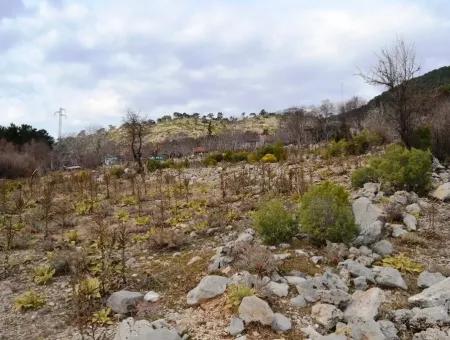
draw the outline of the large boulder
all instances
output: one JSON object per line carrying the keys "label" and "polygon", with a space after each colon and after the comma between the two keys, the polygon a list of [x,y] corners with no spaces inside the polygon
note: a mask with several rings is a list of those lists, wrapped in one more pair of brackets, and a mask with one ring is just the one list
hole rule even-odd
{"label": "large boulder", "polygon": [[247,323],[254,322],[258,322],[264,325],[271,325],[273,321],[274,314],[267,302],[255,296],[248,296],[243,298],[241,303],[239,307],[239,317]]}
{"label": "large boulder", "polygon": [[417,305],[421,307],[430,307],[446,305],[447,307],[450,303],[450,278],[446,278],[446,279],[439,282],[424,290],[420,293],[410,297],[408,300],[409,303]]}
{"label": "large boulder", "polygon": [[444,201],[449,201],[450,199],[450,182],[448,182],[441,185],[431,193],[431,196],[439,200]]}
{"label": "large boulder", "polygon": [[437,306],[435,307],[430,307],[421,309],[417,308],[412,308],[412,316],[409,321],[410,326],[415,329],[425,329],[428,327],[443,326],[450,323],[449,313],[448,315],[447,307],[441,306]]}
{"label": "large boulder", "polygon": [[162,327],[160,328],[156,327],[150,322],[146,320],[142,320],[136,321],[132,318],[127,318],[120,323],[114,338],[114,340],[181,340],[181,338],[176,331],[168,328]]}
{"label": "large boulder", "polygon": [[378,284],[383,287],[394,288],[400,288],[405,290],[408,288],[405,282],[400,273],[397,269],[390,267],[384,267],[374,266],[373,270],[375,274],[375,279]]}
{"label": "large boulder", "polygon": [[340,310],[333,305],[324,303],[318,303],[313,306],[311,311],[311,315],[316,322],[323,326],[326,330],[330,330],[335,327],[338,321],[342,320],[344,314]]}
{"label": "large boulder", "polygon": [[375,242],[379,240],[382,234],[383,222],[381,221],[383,216],[383,211],[378,207],[371,202],[367,197],[361,197],[354,201],[352,205],[353,213],[355,218],[355,222],[359,225],[360,229],[360,233],[354,242],[357,245],[367,245]]}
{"label": "large boulder", "polygon": [[427,288],[445,279],[445,276],[438,272],[432,273],[427,271],[423,271],[419,276],[417,280],[417,284],[419,288]]}
{"label": "large boulder", "polygon": [[134,310],[136,303],[143,300],[144,296],[142,293],[129,291],[125,290],[122,290],[112,293],[107,300],[107,306],[111,308],[115,313],[126,314]]}
{"label": "large boulder", "polygon": [[209,275],[204,277],[203,277],[199,284],[187,294],[187,303],[190,305],[195,305],[217,296],[224,293],[226,289],[229,279],[225,277],[214,275]]}
{"label": "large boulder", "polygon": [[344,313],[344,318],[346,321],[359,320],[372,320],[378,315],[378,311],[379,307],[384,300],[384,292],[379,288],[375,287],[369,289],[366,291],[355,291],[352,296],[352,301],[346,309]]}
{"label": "large boulder", "polygon": [[416,217],[410,214],[404,214],[403,217],[403,222],[406,227],[408,231],[413,231],[417,230],[417,221]]}

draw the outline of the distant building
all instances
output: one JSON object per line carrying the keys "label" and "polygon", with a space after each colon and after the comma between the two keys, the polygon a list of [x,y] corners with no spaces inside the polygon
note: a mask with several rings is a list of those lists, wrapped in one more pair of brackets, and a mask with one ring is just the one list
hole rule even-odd
{"label": "distant building", "polygon": [[121,162],[120,161],[119,157],[115,156],[108,156],[104,158],[104,165],[109,166],[117,165]]}
{"label": "distant building", "polygon": [[196,154],[202,154],[207,152],[206,148],[202,146],[198,146],[198,147],[193,148],[193,153]]}

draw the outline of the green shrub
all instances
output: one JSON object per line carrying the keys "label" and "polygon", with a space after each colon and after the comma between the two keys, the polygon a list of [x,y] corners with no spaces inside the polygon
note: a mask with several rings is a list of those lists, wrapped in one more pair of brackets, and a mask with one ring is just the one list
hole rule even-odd
{"label": "green shrub", "polygon": [[327,240],[334,242],[350,242],[356,235],[358,231],[356,224],[355,224],[351,206],[349,202],[348,194],[343,187],[329,182],[323,182],[323,183],[313,186],[302,198],[299,210],[301,229],[310,236],[312,240],[319,243],[323,243]]}
{"label": "green shrub", "polygon": [[45,300],[42,296],[37,293],[33,291],[26,291],[26,292],[19,296],[15,299],[15,306],[16,310],[21,311],[33,310],[38,309],[45,305]]}
{"label": "green shrub", "polygon": [[50,282],[52,279],[55,273],[55,269],[50,266],[46,265],[35,268],[34,273],[34,279],[33,279],[35,283],[40,285],[44,285]]}
{"label": "green shrub", "polygon": [[287,155],[282,143],[277,143],[273,144],[267,144],[257,149],[255,153],[258,160],[260,160],[267,154],[271,154],[275,156],[278,161],[280,161],[285,160]]}
{"label": "green shrub", "polygon": [[383,190],[388,191],[403,190],[414,191],[420,194],[424,193],[429,189],[431,181],[432,159],[430,152],[414,149],[409,150],[399,145],[391,145],[386,151],[384,155],[371,158],[368,165],[365,170],[357,170],[352,176],[352,182],[356,186],[361,186],[364,180],[379,182],[382,184]]}
{"label": "green shrub", "polygon": [[276,163],[278,161],[276,157],[272,154],[267,154],[261,158],[261,162],[266,163]]}
{"label": "green shrub", "polygon": [[229,291],[228,296],[228,301],[234,311],[238,311],[237,310],[240,304],[244,297],[251,296],[255,294],[255,290],[245,285],[233,285],[227,290]]}
{"label": "green shrub", "polygon": [[125,172],[123,167],[119,166],[113,166],[110,170],[111,177],[112,176],[118,178],[122,177],[124,173]]}
{"label": "green shrub", "polygon": [[283,202],[277,199],[272,199],[260,205],[260,207],[252,214],[253,222],[255,228],[261,236],[264,242],[270,244],[275,244],[288,241],[298,233],[298,226],[292,215],[286,209],[283,204]]}
{"label": "green shrub", "polygon": [[428,127],[424,126],[418,128],[413,131],[411,138],[411,143],[412,147],[423,150],[426,150],[431,149],[432,142],[432,138],[431,129]]}
{"label": "green shrub", "polygon": [[72,244],[77,244],[79,240],[79,234],[77,230],[68,230],[64,235],[64,239],[68,242]]}
{"label": "green shrub", "polygon": [[352,186],[356,188],[363,187],[364,184],[370,182],[377,182],[378,180],[376,173],[374,169],[369,167],[365,167],[357,169],[352,173],[351,179],[352,185]]}
{"label": "green shrub", "polygon": [[384,140],[382,136],[375,132],[372,132],[368,130],[363,130],[361,133],[356,135],[349,139],[341,139],[338,141],[332,141],[326,146],[320,150],[320,155],[324,158],[328,159],[334,157],[350,155],[358,155],[366,153],[371,147],[383,144]]}

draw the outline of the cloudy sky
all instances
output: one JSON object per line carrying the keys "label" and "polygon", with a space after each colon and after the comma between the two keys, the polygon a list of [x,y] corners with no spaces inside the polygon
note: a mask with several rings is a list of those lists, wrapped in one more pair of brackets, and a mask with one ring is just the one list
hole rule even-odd
{"label": "cloudy sky", "polygon": [[52,113],[61,106],[67,109],[68,117],[64,122],[64,131],[68,133],[90,126],[118,124],[127,108],[142,111],[152,118],[175,111],[204,113],[221,111],[227,114],[283,109],[290,106],[314,104],[325,98],[338,101],[356,94],[369,99],[381,90],[369,87],[354,75],[358,68],[367,69],[376,61],[374,53],[399,37],[415,43],[418,57],[424,72],[441,66],[450,65],[450,3],[446,0],[372,0],[318,1],[296,0],[0,0],[0,124],[28,123],[56,134],[58,122]]}

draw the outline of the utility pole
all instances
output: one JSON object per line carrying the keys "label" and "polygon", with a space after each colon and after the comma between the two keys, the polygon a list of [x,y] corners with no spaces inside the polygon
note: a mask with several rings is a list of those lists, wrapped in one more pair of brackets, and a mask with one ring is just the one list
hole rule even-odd
{"label": "utility pole", "polygon": [[63,117],[67,117],[66,111],[64,108],[60,107],[58,111],[54,112],[54,115],[58,115],[59,120],[58,137],[58,141],[62,140],[61,139],[62,133],[62,119]]}

